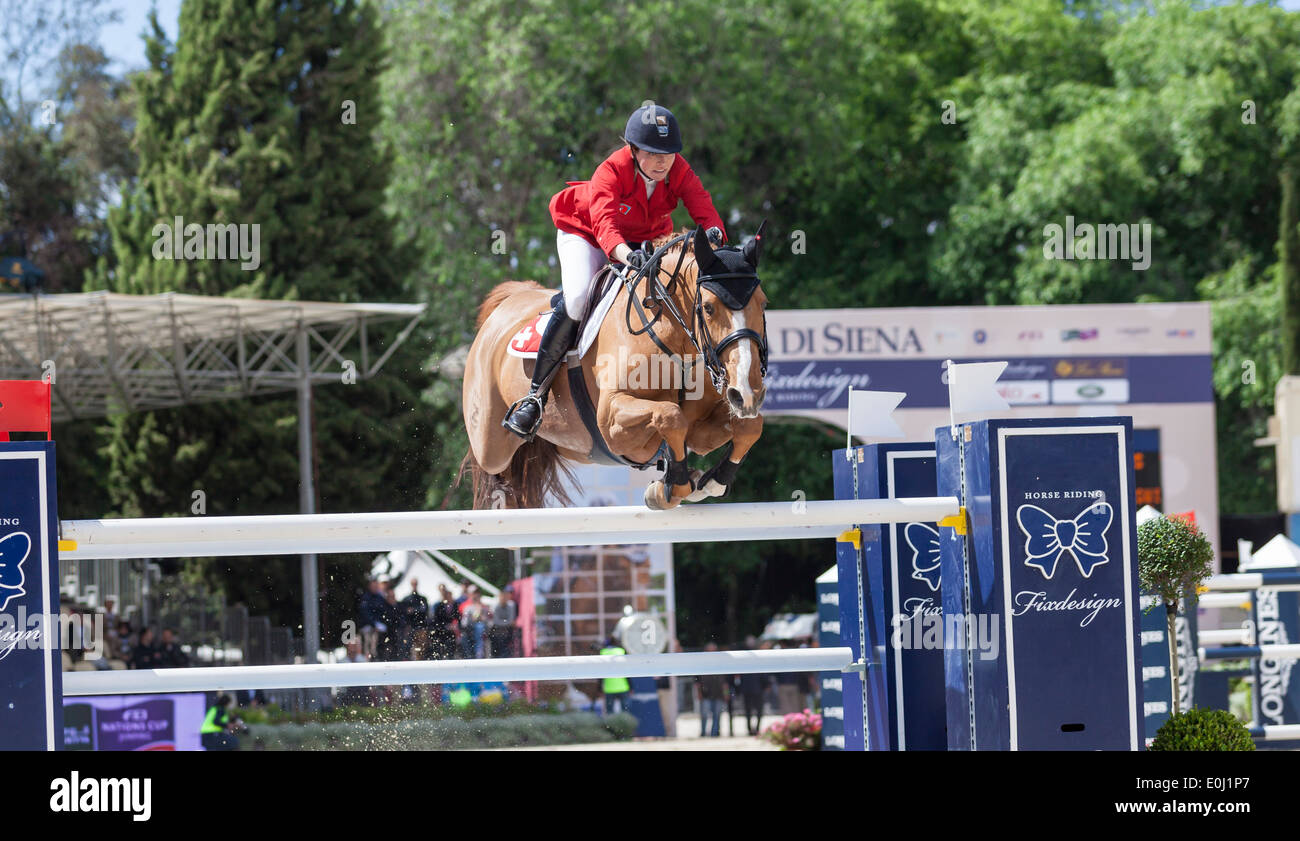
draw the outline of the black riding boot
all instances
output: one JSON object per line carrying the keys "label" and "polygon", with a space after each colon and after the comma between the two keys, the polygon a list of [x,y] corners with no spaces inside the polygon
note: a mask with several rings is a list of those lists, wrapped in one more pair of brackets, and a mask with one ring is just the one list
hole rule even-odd
{"label": "black riding boot", "polygon": [[540,424],[548,390],[565,356],[576,336],[579,322],[569,318],[561,297],[543,333],[540,343],[529,393],[511,406],[501,424],[527,440],[532,440]]}

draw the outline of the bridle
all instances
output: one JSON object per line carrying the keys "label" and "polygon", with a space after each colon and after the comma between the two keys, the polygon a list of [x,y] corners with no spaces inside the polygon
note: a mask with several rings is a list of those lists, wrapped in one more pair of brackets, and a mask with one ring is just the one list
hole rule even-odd
{"label": "bridle", "polygon": [[[666,252],[679,243],[695,237],[695,231],[678,235],[655,250],[643,266],[630,278],[613,269],[622,280],[628,294],[625,316],[626,327],[632,336],[647,333],[659,348],[670,357],[676,356],[652,329],[665,310],[683,330],[703,360],[715,390],[722,396],[726,386],[726,370],[720,359],[721,353],[731,344],[751,338],[759,348],[760,376],[766,377],[768,358],[765,312],[762,334],[749,327],[739,327],[714,344],[709,334],[702,303],[702,288],[705,283],[734,279],[757,280],[756,275],[748,273],[728,272],[709,275],[697,275],[692,319],[689,325],[670,294],[678,279],[687,248],[682,247],[668,283],[664,285],[658,279],[660,261]],[[645,277],[648,294],[641,298],[636,294],[637,282]],[[633,307],[641,321],[642,328],[634,328],[632,322]],[[656,302],[660,305],[652,316],[647,316],[644,307],[654,307]]]}

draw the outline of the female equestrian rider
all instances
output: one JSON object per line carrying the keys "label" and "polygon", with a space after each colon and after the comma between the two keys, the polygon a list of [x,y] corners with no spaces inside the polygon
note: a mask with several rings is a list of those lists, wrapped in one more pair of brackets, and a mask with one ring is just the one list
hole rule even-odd
{"label": "female equestrian rider", "polygon": [[623,137],[626,144],[600,164],[590,181],[573,183],[552,197],[549,208],[557,230],[557,244],[562,276],[562,296],[542,336],[529,393],[511,406],[502,424],[529,441],[539,427],[550,383],[575,338],[580,321],[587,309],[593,277],[609,258],[637,270],[649,259],[642,243],[672,232],[671,214],[680,201],[717,246],[725,240],[724,227],[710,196],[680,152],[682,146],[677,121],[668,109],[648,103],[635,111],[628,119]]}

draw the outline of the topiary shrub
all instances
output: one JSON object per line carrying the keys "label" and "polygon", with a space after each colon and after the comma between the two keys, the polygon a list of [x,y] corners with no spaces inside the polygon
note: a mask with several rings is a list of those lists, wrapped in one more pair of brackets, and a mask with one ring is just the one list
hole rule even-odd
{"label": "topiary shrub", "polygon": [[1247,728],[1226,710],[1194,708],[1186,712],[1174,715],[1161,726],[1149,749],[1153,751],[1254,751],[1256,747]]}
{"label": "topiary shrub", "polygon": [[1159,516],[1141,523],[1137,529],[1139,565],[1139,583],[1143,589],[1158,596],[1165,605],[1166,611],[1173,712],[1179,714],[1179,684],[1175,622],[1179,599],[1190,596],[1194,600],[1200,583],[1213,572],[1213,547],[1201,531],[1193,524],[1183,519]]}

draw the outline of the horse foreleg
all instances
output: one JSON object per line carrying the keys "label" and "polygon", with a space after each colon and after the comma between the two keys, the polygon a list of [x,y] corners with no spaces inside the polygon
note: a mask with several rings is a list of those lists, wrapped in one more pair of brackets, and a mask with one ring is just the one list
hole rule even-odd
{"label": "horse foreleg", "polygon": [[688,421],[680,406],[673,402],[647,400],[620,391],[609,399],[609,441],[616,451],[625,451],[623,444],[629,445],[626,450],[643,443],[647,430],[667,443],[669,451],[669,465],[663,479],[652,483],[647,487],[645,499],[648,506],[656,510],[676,507],[693,490],[686,464],[686,436],[688,429]]}
{"label": "horse foreleg", "polygon": [[[721,497],[726,495],[735,478],[741,463],[749,451],[760,437],[763,423],[762,416],[750,419],[731,418],[730,423],[730,440],[727,444],[720,459],[695,482],[695,490],[685,498],[687,502],[696,502],[711,497]],[[691,440],[692,449],[697,449],[694,436]]]}

